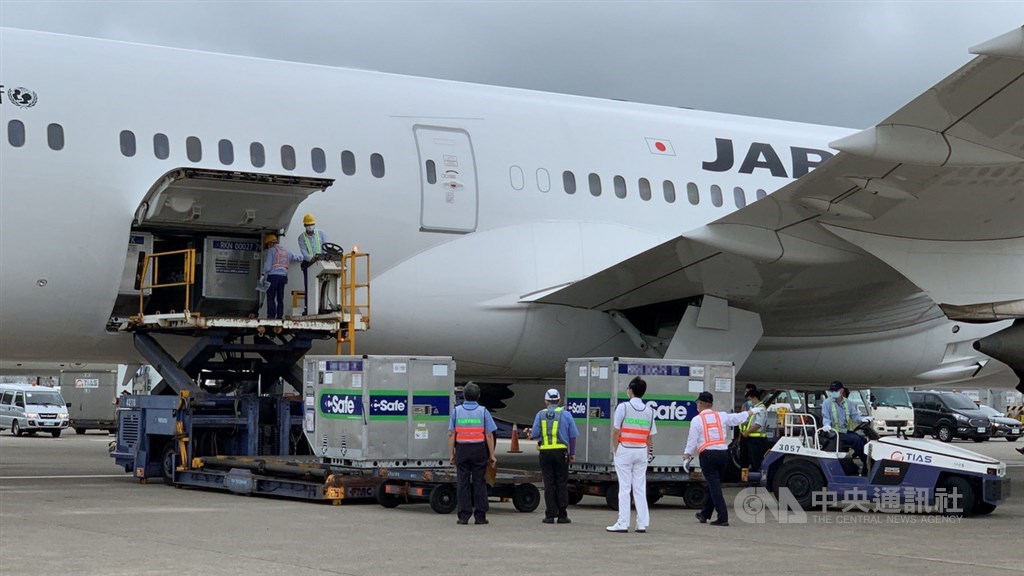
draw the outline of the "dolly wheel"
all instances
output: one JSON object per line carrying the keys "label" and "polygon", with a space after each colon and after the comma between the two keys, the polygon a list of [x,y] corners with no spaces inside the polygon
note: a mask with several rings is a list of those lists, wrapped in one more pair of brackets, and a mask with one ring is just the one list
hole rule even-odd
{"label": "dolly wheel", "polygon": [[457,495],[456,486],[449,484],[439,484],[432,489],[429,495],[429,501],[431,509],[435,512],[441,514],[449,514],[455,510],[457,505]]}
{"label": "dolly wheel", "polygon": [[387,483],[381,483],[376,487],[375,495],[377,502],[382,506],[386,508],[395,508],[399,506],[400,502],[399,498],[395,495],[386,492]]}
{"label": "dolly wheel", "polygon": [[515,508],[519,511],[525,513],[533,512],[539,506],[540,500],[540,493],[538,488],[532,484],[519,484],[514,487],[512,501]]}

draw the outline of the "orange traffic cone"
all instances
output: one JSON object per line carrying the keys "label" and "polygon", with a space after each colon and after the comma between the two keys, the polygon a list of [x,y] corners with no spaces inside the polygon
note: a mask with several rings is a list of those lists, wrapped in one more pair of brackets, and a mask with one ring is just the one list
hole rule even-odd
{"label": "orange traffic cone", "polygon": [[511,443],[509,448],[508,453],[520,453],[522,452],[519,445],[518,430],[517,425],[513,424],[511,435]]}

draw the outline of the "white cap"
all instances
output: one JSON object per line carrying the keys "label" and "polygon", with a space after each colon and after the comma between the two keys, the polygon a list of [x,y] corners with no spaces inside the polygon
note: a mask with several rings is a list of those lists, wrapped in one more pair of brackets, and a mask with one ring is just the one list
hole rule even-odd
{"label": "white cap", "polygon": [[560,400],[560,395],[557,389],[552,388],[547,391],[545,395],[545,400],[550,401],[556,401]]}

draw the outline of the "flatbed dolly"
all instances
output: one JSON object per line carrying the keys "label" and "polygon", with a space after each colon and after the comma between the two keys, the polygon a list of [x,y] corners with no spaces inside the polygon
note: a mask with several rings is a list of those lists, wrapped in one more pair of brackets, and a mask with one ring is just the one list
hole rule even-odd
{"label": "flatbed dolly", "polygon": [[[427,501],[434,512],[441,514],[447,514],[455,511],[457,504],[457,476],[454,468],[427,468],[423,469],[395,468],[377,468],[376,473],[382,480],[376,491],[377,502],[386,508],[395,508],[401,504],[416,501]],[[519,512],[529,513],[537,509],[541,499],[540,492],[535,484],[541,481],[541,474],[524,471],[498,468],[493,485],[488,485],[488,497],[509,498]]]}
{"label": "flatbed dolly", "polygon": [[[701,508],[707,496],[706,485],[699,473],[688,473],[680,469],[669,468],[664,470],[647,470],[647,504],[654,504],[666,496],[682,497],[686,508]],[[608,507],[614,510],[618,510],[618,483],[616,474],[610,470],[598,470],[570,470],[568,482],[569,502],[573,505],[579,504],[585,495],[603,497]]]}

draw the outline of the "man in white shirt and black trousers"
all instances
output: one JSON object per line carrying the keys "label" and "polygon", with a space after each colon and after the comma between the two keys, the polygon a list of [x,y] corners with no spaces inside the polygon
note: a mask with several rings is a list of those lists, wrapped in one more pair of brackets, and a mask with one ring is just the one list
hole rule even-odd
{"label": "man in white shirt and black trousers", "polygon": [[709,524],[716,526],[728,526],[728,511],[721,488],[721,479],[729,462],[725,432],[730,427],[736,426],[747,421],[752,413],[758,413],[765,410],[760,407],[737,413],[716,412],[712,410],[714,397],[707,391],[699,393],[697,400],[698,415],[691,421],[689,434],[683,458],[687,463],[692,459],[695,452],[699,455],[700,466],[707,483],[708,494],[701,511],[695,514],[699,523],[706,523],[711,517],[713,509],[717,512],[717,518]]}

